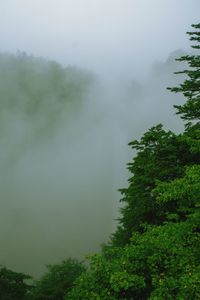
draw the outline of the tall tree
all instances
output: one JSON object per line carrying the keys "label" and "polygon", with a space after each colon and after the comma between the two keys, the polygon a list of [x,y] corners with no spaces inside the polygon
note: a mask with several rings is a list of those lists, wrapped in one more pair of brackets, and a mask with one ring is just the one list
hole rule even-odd
{"label": "tall tree", "polygon": [[32,300],[63,300],[65,296],[70,290],[72,287],[74,282],[82,273],[86,271],[86,269],[82,262],[78,261],[79,260],[69,258],[61,263],[47,266],[48,270],[41,278],[41,279],[36,282],[35,286],[32,291]]}
{"label": "tall tree", "polygon": [[[200,163],[200,124],[198,120],[200,116],[200,56],[195,54],[181,57],[178,61],[187,61],[190,69],[179,72],[188,75],[185,81],[177,87],[169,88],[173,92],[182,92],[186,99],[186,103],[181,106],[175,106],[178,115],[179,113],[183,119],[189,121],[186,125],[184,134],[177,135],[170,131],[166,132],[160,124],[152,128],[144,134],[140,141],[134,141],[130,143],[133,149],[136,149],[137,153],[132,162],[128,164],[128,169],[132,175],[129,181],[129,187],[120,190],[123,196],[121,201],[125,204],[121,210],[121,216],[119,220],[120,225],[114,235],[112,240],[115,245],[122,245],[128,242],[133,230],[142,230],[143,223],[155,224],[159,224],[165,221],[166,214],[170,211],[176,210],[178,204],[174,202],[158,205],[152,192],[156,185],[156,181],[169,181],[184,176],[186,166],[191,165],[196,163]],[[194,32],[188,32],[191,40],[200,41],[200,24],[196,25],[191,25],[198,30]],[[191,46],[199,51],[199,45]]]}
{"label": "tall tree", "polygon": [[[121,190],[125,205],[121,212],[120,226],[114,235],[112,245],[104,248],[103,254],[94,255],[90,258],[91,264],[89,271],[79,277],[74,288],[67,295],[66,300],[97,299],[128,299],[132,300],[161,299],[171,300],[176,299],[200,299],[200,266],[199,262],[200,244],[200,150],[199,142],[200,136],[198,114],[200,100],[198,96],[200,91],[199,80],[195,80],[192,76],[179,87],[171,89],[175,91],[182,91],[187,99],[186,104],[177,108],[183,119],[191,122],[186,124],[185,133],[178,135],[164,130],[161,125],[155,126],[145,133],[141,140],[129,143],[137,151],[137,155],[128,166],[132,176],[129,181],[129,187]],[[191,32],[192,40],[199,41],[199,33]],[[200,25],[193,25],[193,27],[199,29]],[[196,54],[193,59],[198,61]],[[195,46],[197,50],[200,46]]]}
{"label": "tall tree", "polygon": [[18,299],[22,300],[29,299],[29,296],[33,286],[27,282],[31,280],[31,276],[21,273],[15,272],[11,270],[1,266],[0,271],[0,299],[3,300],[18,300]]}
{"label": "tall tree", "polygon": [[[176,92],[176,93],[180,92],[184,95],[187,100],[185,104],[181,105],[177,105],[173,106],[177,109],[177,114],[181,115],[181,118],[185,120],[200,120],[200,54],[194,54],[192,55],[186,55],[176,60],[180,61],[184,61],[188,63],[189,69],[178,72],[175,74],[183,74],[187,75],[187,79],[181,84],[177,87],[169,88],[172,92]],[[190,35],[190,40],[196,42],[198,44],[190,46],[194,49],[199,50],[200,46],[198,43],[200,43],[200,23],[198,24],[193,24],[192,27],[197,30],[186,33]]]}

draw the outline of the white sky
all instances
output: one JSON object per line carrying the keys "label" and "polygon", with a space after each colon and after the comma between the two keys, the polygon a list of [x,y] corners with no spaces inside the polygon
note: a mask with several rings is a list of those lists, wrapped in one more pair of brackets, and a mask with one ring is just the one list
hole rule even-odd
{"label": "white sky", "polygon": [[166,58],[169,53],[177,49],[188,48],[189,43],[185,32],[190,29],[190,24],[199,22],[200,12],[200,0],[0,0],[0,51],[6,51],[15,52],[19,50],[38,56],[54,59],[65,64],[77,65],[98,71],[104,74],[115,74],[130,75],[143,73],[153,61]]}

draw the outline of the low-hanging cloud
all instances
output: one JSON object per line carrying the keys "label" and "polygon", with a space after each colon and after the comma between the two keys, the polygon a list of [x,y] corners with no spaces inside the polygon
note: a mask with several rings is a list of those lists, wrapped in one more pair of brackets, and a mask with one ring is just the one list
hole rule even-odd
{"label": "low-hanging cloud", "polygon": [[[116,224],[115,220],[118,214],[120,196],[117,189],[125,185],[128,175],[125,165],[133,154],[126,145],[131,139],[140,137],[144,131],[164,118],[165,125],[172,129],[181,130],[182,125],[175,117],[170,116],[171,108],[170,96],[163,86],[178,82],[171,78],[171,71],[178,67],[173,55],[164,63],[156,64],[149,79],[143,82],[130,81],[126,82],[109,82],[101,79],[91,72],[75,68],[63,68],[59,64],[39,58],[35,58],[19,52],[17,55],[5,54],[0,55],[0,67],[1,127],[0,188],[1,204],[0,221],[1,263],[16,270],[26,272],[37,276],[44,271],[45,264],[59,261],[67,257],[74,257],[83,258],[85,254],[100,250],[100,244],[107,241]],[[177,101],[182,101],[179,97],[175,97]]]}

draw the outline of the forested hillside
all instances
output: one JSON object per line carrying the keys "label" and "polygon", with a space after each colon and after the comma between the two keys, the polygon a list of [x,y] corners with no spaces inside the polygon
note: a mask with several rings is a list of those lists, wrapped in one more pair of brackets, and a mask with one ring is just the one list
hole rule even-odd
{"label": "forested hillside", "polygon": [[[72,67],[64,68],[56,62],[30,56],[25,53],[19,52],[15,55],[6,53],[0,55],[0,127],[2,154],[6,156],[0,159],[0,162],[6,164],[13,164],[30,149],[39,143],[48,141],[50,137],[54,136],[58,129],[64,118],[65,122],[69,122],[72,113],[74,115],[81,109],[88,90],[94,81],[93,75],[88,72]],[[10,147],[8,151],[8,144]]]}
{"label": "forested hillside", "polygon": [[[180,93],[185,100],[184,104],[173,106],[178,117],[184,122],[184,130],[180,134],[168,130],[161,124],[154,126],[144,133],[141,139],[133,141],[129,144],[137,153],[128,164],[130,175],[127,188],[120,189],[122,206],[119,219],[119,225],[107,244],[103,245],[101,253],[89,256],[87,264],[71,259],[55,265],[49,265],[46,274],[36,281],[23,274],[14,272],[6,268],[2,267],[0,271],[0,299],[5,300],[16,299],[48,300],[99,300],[135,299],[142,300],[148,299],[157,300],[185,299],[189,300],[200,299],[200,54],[200,24],[196,24],[188,34],[195,52],[191,55],[185,54],[179,58],[180,64],[180,72],[176,72],[178,76],[184,75],[182,83],[177,86],[167,88],[173,93]],[[24,105],[23,98],[20,98],[27,113],[34,115],[35,110],[42,109],[46,104],[46,100],[41,106],[36,102],[30,110]],[[65,93],[65,88],[53,88],[53,94],[61,90]],[[182,61],[185,68],[181,70]]]}
{"label": "forested hillside", "polygon": [[178,59],[188,63],[188,69],[179,72],[188,76],[180,86],[169,88],[173,92],[181,92],[186,100],[185,104],[175,106],[176,112],[185,122],[185,131],[178,135],[170,131],[166,131],[160,124],[148,130],[139,141],[134,141],[129,144],[137,151],[137,155],[127,166],[132,175],[129,180],[129,187],[121,190],[124,205],[121,210],[120,225],[114,234],[110,244],[103,247],[102,255],[95,255],[90,258],[90,269],[76,281],[75,286],[65,299],[200,299],[200,293],[200,202],[200,79],[200,57],[198,53],[200,46],[200,24],[193,25],[194,31],[188,33],[192,42],[196,42],[192,47],[197,50],[197,55],[185,55]]}

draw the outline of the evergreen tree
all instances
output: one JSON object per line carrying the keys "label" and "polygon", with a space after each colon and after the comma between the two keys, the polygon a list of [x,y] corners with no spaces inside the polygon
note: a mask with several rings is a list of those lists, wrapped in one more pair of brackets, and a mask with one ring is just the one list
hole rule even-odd
{"label": "evergreen tree", "polygon": [[[186,74],[187,78],[184,82],[177,87],[169,88],[172,92],[180,92],[184,95],[187,100],[184,105],[177,105],[173,106],[177,109],[177,114],[181,115],[181,118],[185,120],[200,120],[200,54],[194,54],[190,55],[183,56],[176,60],[180,61],[184,61],[188,63],[189,69],[178,72],[175,74]],[[187,32],[190,36],[190,40],[195,42],[200,43],[200,23],[192,26],[197,31]],[[191,47],[199,51],[200,45],[198,44]]]}
{"label": "evergreen tree", "polygon": [[1,267],[0,272],[0,299],[3,300],[23,300],[27,299],[28,300],[29,298],[30,293],[33,287],[32,285],[27,282],[31,279],[31,276],[21,273],[15,272],[11,270],[4,267]]}
{"label": "evergreen tree", "polygon": [[[179,113],[183,119],[189,121],[186,125],[184,133],[179,135],[174,134],[171,131],[167,132],[163,129],[162,125],[158,125],[152,128],[144,134],[140,141],[134,141],[130,143],[133,149],[137,149],[137,154],[131,163],[127,164],[132,176],[129,180],[129,187],[120,190],[123,196],[122,201],[125,205],[121,210],[121,216],[119,220],[120,224],[112,239],[113,245],[122,245],[128,242],[133,230],[142,230],[143,223],[154,224],[159,224],[163,222],[167,213],[178,208],[175,202],[158,205],[152,192],[156,185],[156,181],[169,181],[184,175],[186,166],[191,165],[196,163],[200,163],[200,125],[199,121],[200,113],[200,55],[188,55],[180,58],[179,61],[187,61],[189,65],[189,70],[185,70],[177,73],[185,74],[189,77],[178,87],[170,88],[171,92],[182,92],[186,99],[186,103],[181,106],[175,106],[178,115]],[[191,40],[200,41],[200,24],[191,25],[198,30],[194,32],[188,32]],[[198,50],[200,45],[191,46]]]}
{"label": "evergreen tree", "polygon": [[159,224],[165,220],[165,211],[174,210],[176,207],[167,205],[165,206],[158,205],[152,192],[156,185],[156,181],[169,181],[184,175],[185,165],[193,164],[196,159],[196,154],[190,152],[190,147],[182,137],[182,135],[177,136],[172,131],[165,131],[161,125],[157,125],[144,134],[140,141],[134,141],[130,143],[131,147],[137,150],[137,154],[131,163],[128,164],[128,169],[133,176],[129,179],[129,187],[120,190],[123,196],[121,201],[125,204],[121,211],[120,225],[113,237],[113,243],[116,245],[122,245],[128,242],[133,230],[137,230],[141,231],[144,223],[153,224]]}
{"label": "evergreen tree", "polygon": [[71,289],[75,280],[86,270],[82,262],[77,261],[79,260],[69,258],[61,263],[47,266],[48,270],[41,278],[41,279],[37,281],[33,290],[32,291],[32,300],[63,300],[65,296]]}
{"label": "evergreen tree", "polygon": [[[129,187],[121,191],[124,197],[125,206],[122,210],[121,225],[113,236],[111,245],[105,246],[102,253],[90,257],[90,269],[78,278],[73,289],[67,295],[66,300],[91,299],[89,300],[106,299],[154,300],[163,299],[169,300],[178,299],[185,299],[189,300],[200,299],[200,263],[199,259],[200,247],[200,152],[199,95],[200,91],[199,68],[195,62],[199,62],[199,55],[187,56],[190,68],[192,60],[196,64],[193,76],[190,69],[183,72],[190,75],[181,86],[170,89],[175,92],[182,92],[187,100],[183,106],[176,106],[177,112],[185,120],[190,122],[186,124],[184,134],[176,135],[171,132],[167,132],[159,125],[152,128],[138,141],[131,142],[130,145],[137,150],[137,155],[128,166],[132,176],[129,181]],[[190,32],[191,40],[199,41],[199,31]],[[192,26],[199,30],[200,24]],[[198,50],[200,46],[192,46]]]}

